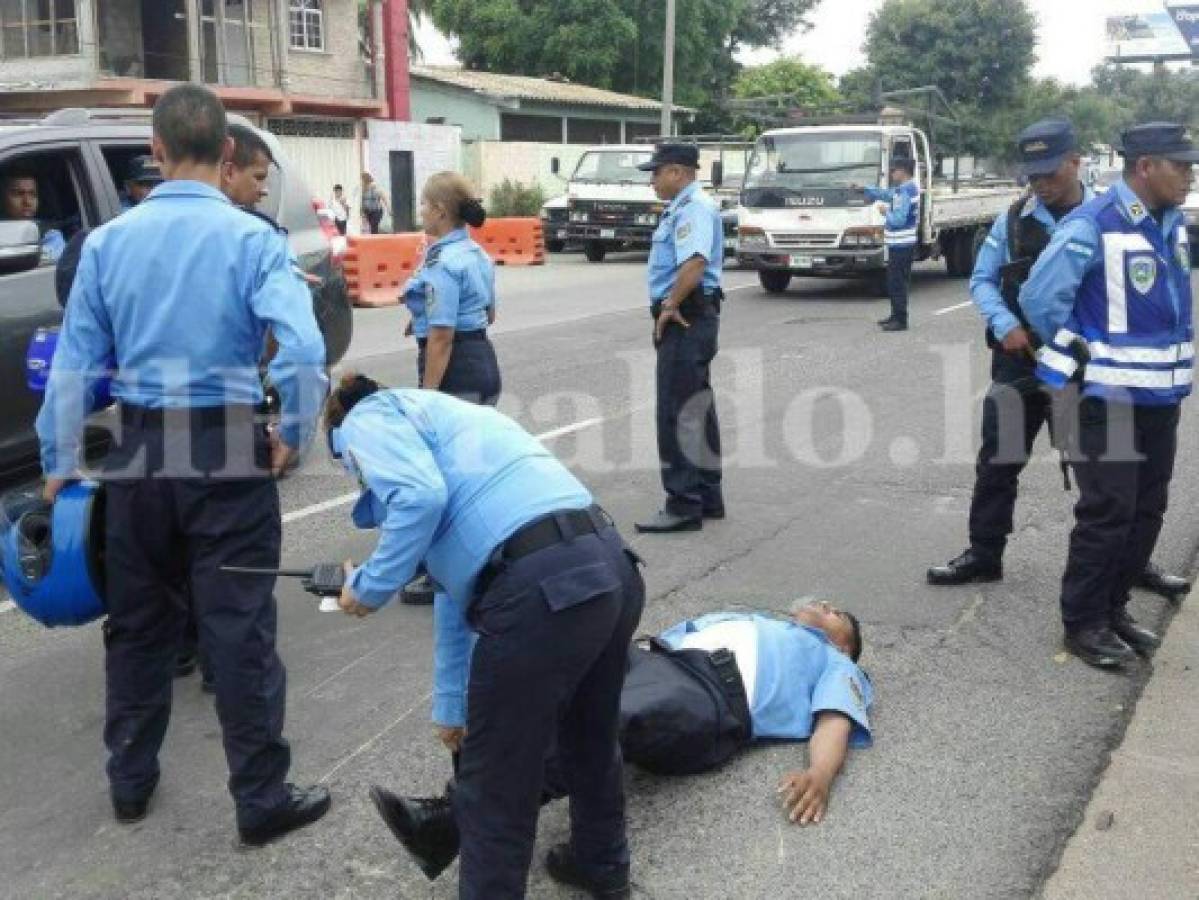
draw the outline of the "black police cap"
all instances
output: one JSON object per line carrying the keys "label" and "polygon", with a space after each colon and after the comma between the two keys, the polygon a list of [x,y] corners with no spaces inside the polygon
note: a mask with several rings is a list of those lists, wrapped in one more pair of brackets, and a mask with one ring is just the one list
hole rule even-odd
{"label": "black police cap", "polygon": [[126,170],[125,181],[130,182],[150,184],[158,184],[164,180],[159,166],[150,155],[139,155],[130,160]]}
{"label": "black police cap", "polygon": [[1065,119],[1046,119],[1037,122],[1025,129],[1018,137],[1017,144],[1021,173],[1026,177],[1046,176],[1055,173],[1069,155],[1078,150],[1078,139],[1073,125]]}
{"label": "black police cap", "polygon": [[1124,132],[1116,148],[1119,153],[1129,159],[1135,159],[1148,156],[1158,157],[1185,163],[1199,163],[1199,151],[1196,147],[1189,132],[1183,125],[1165,122],[1154,122],[1134,126]]}
{"label": "black police cap", "polygon": [[664,143],[656,146],[652,158],[645,163],[641,164],[637,168],[643,171],[654,171],[663,166],[674,164],[696,169],[700,169],[699,158],[699,150],[696,145],[683,143]]}

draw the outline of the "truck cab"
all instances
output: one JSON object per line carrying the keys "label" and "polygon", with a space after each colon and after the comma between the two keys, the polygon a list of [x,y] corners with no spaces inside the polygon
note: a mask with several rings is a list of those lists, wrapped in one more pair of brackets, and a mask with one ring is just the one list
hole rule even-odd
{"label": "truck cab", "polygon": [[651,246],[653,233],[665,206],[656,196],[651,185],[651,173],[639,170],[637,166],[650,160],[653,148],[642,145],[605,145],[589,148],[584,152],[569,180],[567,199],[568,215],[565,240],[581,244],[589,261],[602,262],[608,252],[618,250],[644,250]]}
{"label": "truck cab", "polygon": [[846,277],[858,275],[878,277],[885,267],[882,216],[863,188],[886,187],[891,159],[908,158],[916,161],[916,180],[922,191],[919,231],[922,258],[928,256],[935,237],[931,219],[932,206],[924,192],[932,180],[929,141],[922,131],[906,125],[830,125],[779,129],[766,132],[757,140],[747,168],[741,196],[738,258],[742,265],[758,269],[764,288],[783,290],[793,275]]}

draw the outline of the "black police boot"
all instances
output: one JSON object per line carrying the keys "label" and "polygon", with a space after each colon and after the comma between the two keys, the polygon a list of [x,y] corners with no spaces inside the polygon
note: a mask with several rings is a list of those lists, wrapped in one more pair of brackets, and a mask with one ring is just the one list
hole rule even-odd
{"label": "black police boot", "polygon": [[1066,632],[1064,643],[1065,648],[1084,662],[1097,668],[1108,669],[1119,668],[1137,658],[1134,652],[1111,628],[1104,626],[1092,626],[1092,627]]}
{"label": "black police boot", "polygon": [[635,523],[635,530],[640,533],[670,533],[702,530],[702,518],[698,516],[683,516],[664,509],[658,512],[656,516],[651,520]]}
{"label": "black police boot", "polygon": [[1177,602],[1191,590],[1191,582],[1181,576],[1165,573],[1151,561],[1137,580],[1136,586],[1146,589],[1170,600]]}
{"label": "black police boot", "polygon": [[120,799],[115,796],[111,798],[114,815],[117,822],[123,825],[131,825],[140,822],[147,816],[151,799],[154,792],[154,787],[143,797],[135,799]]}
{"label": "black police boot", "polygon": [[546,869],[551,878],[559,883],[574,887],[584,891],[597,900],[623,900],[632,897],[628,866],[610,867],[602,871],[587,871],[578,862],[571,847],[567,842],[552,847],[546,856]]}
{"label": "black police boot", "polygon": [[724,504],[719,505],[705,506],[702,511],[702,519],[722,520],[726,518],[726,512]]}
{"label": "black police boot", "polygon": [[308,825],[322,818],[330,807],[331,801],[328,789],[322,786],[300,788],[292,784],[287,784],[288,798],[260,822],[253,826],[238,828],[242,843],[252,846],[262,846],[292,831]]}
{"label": "black police boot", "polygon": [[433,605],[435,592],[431,578],[426,574],[417,577],[404,587],[401,593],[401,602],[406,605],[422,606]]}
{"label": "black police boot", "polygon": [[878,320],[877,324],[880,326],[885,326],[890,324],[895,321],[893,314],[883,319]]}
{"label": "black police boot", "polygon": [[399,797],[376,785],[370,788],[369,795],[384,822],[430,881],[435,880],[458,856],[460,836],[448,797],[417,799]]}
{"label": "black police boot", "polygon": [[1002,580],[1003,570],[1001,561],[980,552],[970,547],[956,558],[942,566],[930,567],[927,572],[928,583],[940,586],[959,585],[976,582],[990,582]]}
{"label": "black police boot", "polygon": [[1161,639],[1155,632],[1136,623],[1125,609],[1112,618],[1112,631],[1123,641],[1137,653],[1146,657],[1151,655],[1161,644]]}
{"label": "black police boot", "polygon": [[892,320],[880,326],[882,331],[887,332],[900,332],[908,330],[908,326],[906,322]]}

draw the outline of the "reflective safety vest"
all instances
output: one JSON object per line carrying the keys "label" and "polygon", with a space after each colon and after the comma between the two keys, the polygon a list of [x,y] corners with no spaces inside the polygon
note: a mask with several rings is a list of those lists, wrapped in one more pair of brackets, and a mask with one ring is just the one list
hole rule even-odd
{"label": "reflective safety vest", "polygon": [[1083,394],[1142,405],[1171,405],[1191,394],[1194,360],[1190,251],[1185,221],[1175,213],[1166,218],[1167,234],[1150,215],[1134,223],[1124,211],[1115,189],[1076,212],[1096,224],[1100,239],[1096,261],[1083,277],[1074,307],[1065,324],[1038,355],[1038,375],[1047,385],[1061,387],[1083,366]]}

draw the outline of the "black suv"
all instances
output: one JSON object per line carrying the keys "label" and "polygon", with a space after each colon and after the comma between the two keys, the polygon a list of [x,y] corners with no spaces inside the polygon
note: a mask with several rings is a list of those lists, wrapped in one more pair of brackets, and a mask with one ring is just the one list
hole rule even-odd
{"label": "black suv", "polygon": [[[12,170],[36,175],[38,198],[35,220],[41,234],[55,229],[68,241],[76,231],[101,225],[122,213],[122,179],[133,157],[150,153],[151,132],[149,111],[64,109],[39,120],[0,120],[0,177]],[[38,472],[38,445],[33,425],[43,396],[26,386],[25,355],[36,328],[60,324],[62,315],[55,293],[55,265],[44,258],[38,244],[28,244],[28,229],[4,219],[6,212],[0,207],[0,404],[0,479],[6,482]],[[284,157],[275,136],[259,130],[280,165],[271,169],[269,193],[258,208],[285,228],[302,269],[320,280],[312,285],[313,308],[325,339],[328,365],[333,366],[346,352],[352,335],[352,310],[340,261],[346,246],[324,204],[316,199]],[[243,117],[231,116],[229,121],[250,125]]]}

